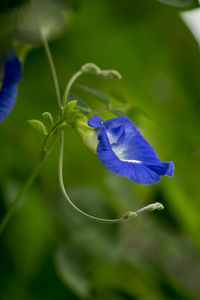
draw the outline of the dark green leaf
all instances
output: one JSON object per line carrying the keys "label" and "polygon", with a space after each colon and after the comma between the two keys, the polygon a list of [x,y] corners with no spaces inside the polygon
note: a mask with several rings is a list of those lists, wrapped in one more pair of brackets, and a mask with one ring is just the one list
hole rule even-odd
{"label": "dark green leaf", "polygon": [[79,97],[78,97],[75,95],[70,93],[68,97],[67,102],[68,103],[75,100],[77,101],[75,108],[81,111],[86,112],[90,112],[92,111],[90,107]]}
{"label": "dark green leaf", "polygon": [[124,95],[120,94],[122,93],[118,91],[113,89],[113,90],[110,91],[110,95],[114,98],[121,103],[127,103],[128,102]]}
{"label": "dark green leaf", "polygon": [[89,93],[94,96],[99,100],[104,103],[108,106],[110,105],[110,99],[105,95],[99,91],[90,87],[83,85],[78,85],[76,86],[83,90]]}

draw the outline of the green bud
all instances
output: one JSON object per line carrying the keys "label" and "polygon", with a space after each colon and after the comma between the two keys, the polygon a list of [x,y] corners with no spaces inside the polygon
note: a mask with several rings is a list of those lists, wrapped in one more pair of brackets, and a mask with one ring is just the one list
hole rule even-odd
{"label": "green bud", "polygon": [[101,73],[101,69],[96,65],[92,63],[87,63],[85,64],[81,67],[81,71],[84,73],[88,73],[97,74],[97,75]]}
{"label": "green bud", "polygon": [[98,144],[97,134],[94,128],[88,126],[88,118],[84,115],[80,115],[76,118],[75,118],[72,124],[73,127],[76,131],[82,140],[85,145],[93,152],[96,153],[96,149]]}
{"label": "green bud", "polygon": [[101,76],[105,79],[120,79],[122,78],[121,74],[117,71],[115,70],[104,70],[102,71],[101,72]]}
{"label": "green bud", "polygon": [[54,124],[53,119],[53,118],[51,114],[48,112],[44,112],[42,115],[43,119],[49,124],[52,126],[53,126],[53,122]]}

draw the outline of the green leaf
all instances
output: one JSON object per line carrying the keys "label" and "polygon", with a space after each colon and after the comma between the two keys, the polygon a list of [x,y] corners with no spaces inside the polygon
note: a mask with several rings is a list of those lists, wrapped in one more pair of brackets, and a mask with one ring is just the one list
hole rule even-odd
{"label": "green leaf", "polygon": [[48,112],[44,112],[42,115],[43,119],[49,124],[52,126],[54,122],[53,123],[53,118],[51,114]]}
{"label": "green leaf", "polygon": [[32,120],[28,120],[28,123],[36,130],[41,133],[45,135],[47,135],[47,131],[45,126],[41,121],[34,119]]}
{"label": "green leaf", "polygon": [[70,93],[67,100],[68,103],[72,101],[76,100],[77,103],[76,104],[75,108],[81,111],[86,112],[90,112],[92,111],[90,107],[79,97],[75,95]]}
{"label": "green leaf", "polygon": [[122,95],[121,92],[118,91],[113,89],[113,90],[110,91],[110,95],[114,98],[121,103],[128,103],[127,98],[126,100],[125,96]]}
{"label": "green leaf", "polygon": [[109,98],[105,95],[99,91],[90,87],[83,85],[78,85],[76,86],[83,90],[89,93],[94,96],[102,102],[106,104],[108,106],[109,106],[111,102]]}

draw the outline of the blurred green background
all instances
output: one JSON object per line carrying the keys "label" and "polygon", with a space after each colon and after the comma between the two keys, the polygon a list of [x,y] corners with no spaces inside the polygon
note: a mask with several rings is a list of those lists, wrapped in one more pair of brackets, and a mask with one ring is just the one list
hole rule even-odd
{"label": "blurred green background", "polygon": [[[50,46],[55,63],[62,93],[68,80],[85,62],[92,62],[104,69],[116,69],[123,75],[123,80],[106,81],[90,75],[81,78],[78,82],[97,89],[109,96],[112,90],[117,90],[132,104],[140,108],[135,110],[132,119],[139,127],[146,138],[154,147],[162,161],[173,160],[176,167],[174,178],[164,177],[159,184],[151,186],[139,186],[106,170],[95,155],[88,150],[77,135],[72,129],[66,129],[64,172],[66,188],[73,201],[84,210],[100,217],[118,217],[128,210],[135,210],[145,205],[158,201],[165,205],[165,210],[146,213],[126,223],[118,225],[106,225],[92,222],[74,212],[65,202],[59,189],[58,180],[58,159],[59,147],[58,143],[0,239],[0,300],[52,300],[56,299],[117,300],[127,299],[146,300],[177,300],[200,299],[200,198],[200,181],[199,177],[200,161],[200,100],[200,52],[195,40],[179,16],[178,12],[198,6],[195,1],[184,1],[192,5],[185,7],[168,6],[155,0],[142,1],[138,0],[81,0],[77,1],[54,1],[51,11],[56,27],[55,33],[50,38]],[[39,118],[44,111],[49,111],[56,118],[57,106],[53,82],[45,52],[37,36],[29,32],[21,14],[28,14],[26,7],[27,1],[4,1],[0,6],[0,52],[4,53],[14,40],[16,47],[30,49],[24,58],[23,79],[19,86],[19,93],[15,108],[6,120],[0,124],[1,145],[0,150],[1,163],[0,180],[0,216],[2,220],[9,205],[26,180],[39,159],[43,137],[31,128],[26,120]],[[81,98],[95,109],[103,107],[95,98],[74,86],[72,92]],[[40,1],[36,9],[40,12],[45,11]],[[45,0],[47,5],[53,0]],[[44,17],[42,12],[40,17],[43,22]],[[151,117],[145,117],[143,111]],[[114,115],[104,115],[108,118]]]}

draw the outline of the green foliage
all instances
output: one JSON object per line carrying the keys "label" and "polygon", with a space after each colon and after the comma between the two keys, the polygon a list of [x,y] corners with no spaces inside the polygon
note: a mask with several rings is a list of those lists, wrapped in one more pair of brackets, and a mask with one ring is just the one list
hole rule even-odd
{"label": "green foliage", "polygon": [[93,88],[83,85],[80,85],[79,83],[78,87],[83,90],[92,95],[96,97],[95,98],[99,100],[108,106],[110,105],[110,101],[108,97],[99,91]]}

